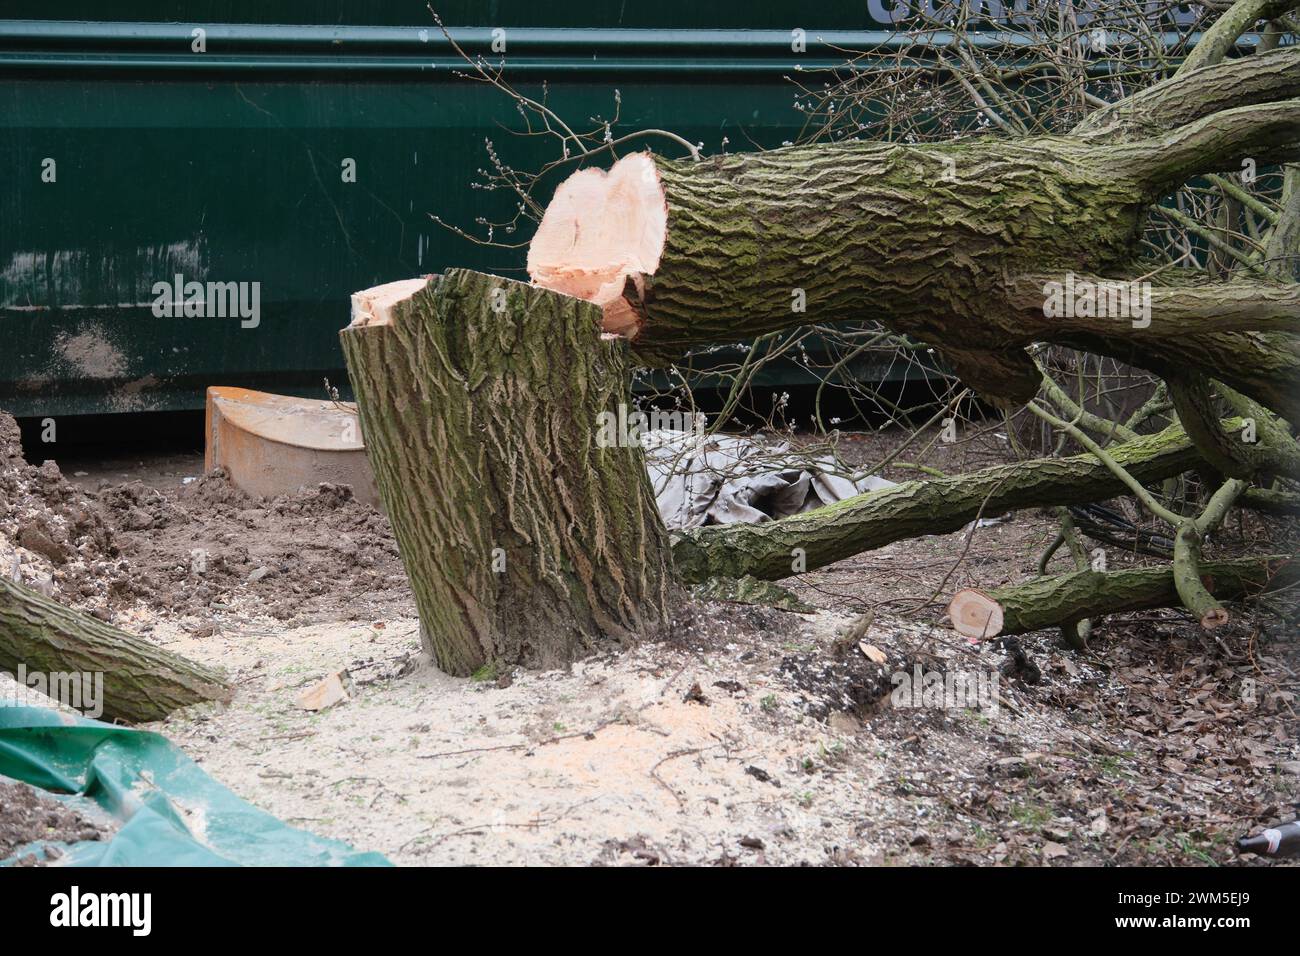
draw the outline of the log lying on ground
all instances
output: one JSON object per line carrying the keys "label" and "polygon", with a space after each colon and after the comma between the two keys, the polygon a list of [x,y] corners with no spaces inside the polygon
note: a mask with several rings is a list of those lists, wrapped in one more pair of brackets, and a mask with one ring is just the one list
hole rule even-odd
{"label": "log lying on ground", "polygon": [[1279,516],[1300,516],[1300,494],[1275,489],[1251,488],[1244,493],[1238,503],[1242,507]]}
{"label": "log lying on ground", "polygon": [[[1300,478],[1300,447],[1291,436],[1289,427],[1257,404],[1204,376],[1178,376],[1168,376],[1169,394],[1179,420],[1211,466],[1221,474],[1232,477],[1249,478],[1261,473],[1281,474],[1293,479]],[[1221,426],[1220,414],[1212,393],[1216,390],[1223,396],[1230,414],[1252,424],[1250,442],[1240,433],[1227,432]]]}
{"label": "log lying on ground", "polygon": [[[1089,570],[1037,578],[1021,584],[985,591],[966,589],[955,594],[949,607],[949,619],[959,633],[978,640],[1066,625],[1081,618],[1096,618],[1107,614],[1181,605],[1172,564],[1153,567],[1102,572]],[[1201,563],[1200,568],[1207,587],[1223,600],[1237,600],[1300,583],[1300,560],[1280,555]]]}
{"label": "log lying on ground", "polygon": [[89,616],[76,612],[21,585],[0,577],[0,670],[17,673],[20,664],[28,675],[43,675],[47,680],[54,675],[102,675],[103,718],[136,723],[162,719],[178,709],[198,703],[229,700],[233,692],[229,684],[216,673]]}
{"label": "log lying on ground", "polygon": [[[529,248],[528,267],[534,282],[600,304],[606,330],[631,338],[639,360],[655,365],[676,360],[684,350],[803,324],[871,319],[940,348],[959,376],[987,397],[1012,404],[1030,400],[1041,378],[1024,348],[1035,341],[1067,343],[1149,368],[1197,369],[1223,380],[1289,418],[1300,418],[1300,356],[1293,333],[1300,325],[1300,290],[1265,278],[1192,287],[1160,281],[1148,316],[1126,299],[1124,309],[1049,307],[1048,281],[1108,283],[1125,296],[1141,274],[1132,267],[1151,204],[1195,175],[1238,166],[1242,157],[1279,161],[1300,158],[1300,100],[1289,99],[1300,80],[1300,54],[1279,51],[1253,59],[1269,63],[1273,83],[1242,84],[1211,113],[1192,112],[1181,126],[1148,125],[1148,138],[1112,143],[1087,135],[1000,139],[990,137],[921,145],[844,142],[713,157],[699,162],[671,161],[634,153],[609,170],[583,169],[560,185]],[[1211,66],[1161,90],[1166,105],[1212,82],[1230,88],[1240,66]]]}
{"label": "log lying on ground", "polygon": [[600,311],[587,302],[503,278],[454,269],[443,276],[392,283],[353,296],[354,323],[340,334],[368,455],[414,592],[424,643],[441,670],[467,676],[488,662],[547,667],[569,662],[610,641],[628,641],[663,624],[674,583],[667,535],[651,492],[639,442],[603,446],[597,439],[601,415],[631,401],[627,341],[600,334]]}
{"label": "log lying on ground", "polygon": [[[979,516],[993,516],[1010,510],[1098,501],[1127,493],[1127,488],[1105,465],[1090,454],[1056,459],[1044,458],[986,468],[963,475],[909,482],[844,500],[821,509],[767,523],[704,527],[674,534],[673,559],[683,580],[696,584],[714,576],[737,578],[747,574],[773,581],[803,570],[811,570],[905,538],[955,531]],[[1204,464],[1183,430],[1175,426],[1153,435],[1145,436],[1107,448],[1108,453],[1139,482],[1157,482]]]}

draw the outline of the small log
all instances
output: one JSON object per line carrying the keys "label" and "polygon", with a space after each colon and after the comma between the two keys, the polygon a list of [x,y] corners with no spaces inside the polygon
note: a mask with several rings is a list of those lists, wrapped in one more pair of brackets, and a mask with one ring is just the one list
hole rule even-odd
{"label": "small log", "polygon": [[234,690],[219,674],[91,617],[61,605],[24,586],[0,577],[0,670],[16,673],[22,664],[28,674],[103,675],[103,718],[134,723],[161,720],[178,709],[201,702],[229,702]]}
{"label": "small log", "polygon": [[[1033,579],[1024,583],[981,592],[968,590],[957,593],[950,608],[955,630],[966,636],[990,638],[1067,625],[1083,617],[1096,618],[1107,614],[1156,608],[1183,606],[1172,563],[1159,566],[1103,572],[1087,570]],[[1200,563],[1201,577],[1221,600],[1236,600],[1291,586],[1300,581],[1300,558],[1281,556],[1269,556]],[[986,612],[997,618],[997,628],[991,626],[982,635],[979,615]]]}
{"label": "small log", "polygon": [[956,592],[946,611],[955,630],[964,636],[977,640],[991,638],[1001,634],[1004,626],[1004,613],[1000,604],[984,592],[974,589],[964,589]]}

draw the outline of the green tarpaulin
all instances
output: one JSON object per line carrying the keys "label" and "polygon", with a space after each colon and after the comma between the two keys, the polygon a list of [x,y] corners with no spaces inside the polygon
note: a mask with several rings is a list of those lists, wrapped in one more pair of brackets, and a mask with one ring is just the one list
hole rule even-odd
{"label": "green tarpaulin", "polygon": [[[252,806],[215,781],[166,738],[157,733],[116,726],[43,708],[0,706],[0,775],[39,787],[75,806],[90,801],[121,824],[110,839],[64,846],[60,864],[108,866],[389,866],[382,854],[357,852],[347,845],[294,828]],[[25,847],[14,858],[40,845]]]}

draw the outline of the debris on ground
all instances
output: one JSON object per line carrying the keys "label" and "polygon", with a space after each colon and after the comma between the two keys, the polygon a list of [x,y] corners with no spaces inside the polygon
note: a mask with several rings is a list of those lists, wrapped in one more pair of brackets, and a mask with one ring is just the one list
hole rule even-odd
{"label": "debris on ground", "polygon": [[[102,840],[110,832],[105,826],[88,820],[75,810],[25,783],[7,783],[0,779],[0,861],[7,860],[23,847],[37,841],[71,843]],[[63,853],[56,846],[43,846],[39,850],[23,853],[13,862],[17,867],[56,865]]]}

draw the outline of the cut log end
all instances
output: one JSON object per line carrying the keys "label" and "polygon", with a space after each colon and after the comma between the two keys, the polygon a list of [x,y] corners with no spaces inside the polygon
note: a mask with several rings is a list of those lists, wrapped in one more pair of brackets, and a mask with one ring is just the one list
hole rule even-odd
{"label": "cut log end", "polygon": [[634,339],[641,319],[624,294],[630,280],[638,294],[644,290],[644,277],[656,273],[666,240],[668,209],[656,165],[648,153],[638,153],[620,159],[607,171],[595,168],[581,170],[562,182],[546,211],[529,248],[527,267],[533,284],[592,302],[602,307],[604,331]]}
{"label": "cut log end", "polygon": [[418,278],[394,281],[354,293],[351,297],[351,318],[350,327],[359,327],[391,324],[393,307],[399,303],[409,299],[424,288],[433,276],[425,276]]}
{"label": "cut log end", "polygon": [[1230,613],[1222,607],[1215,607],[1205,612],[1200,619],[1200,623],[1203,629],[1208,630],[1213,630],[1226,624],[1230,621],[1231,617]]}
{"label": "cut log end", "polygon": [[1004,622],[1003,609],[999,603],[985,593],[972,589],[963,589],[956,593],[949,604],[947,612],[954,629],[964,636],[974,639],[986,639],[1000,635]]}

